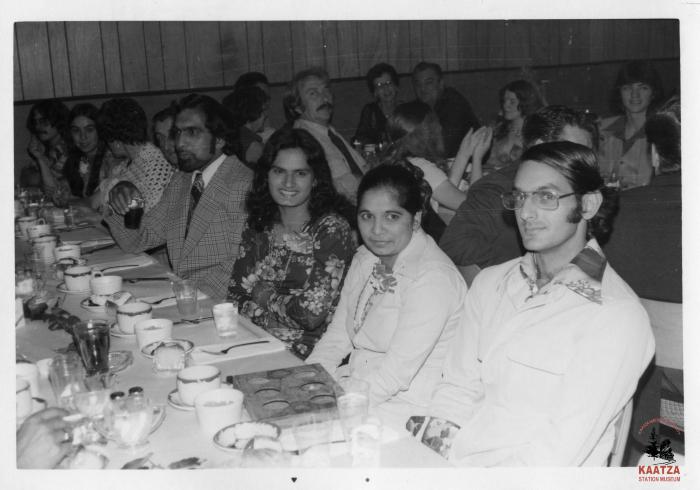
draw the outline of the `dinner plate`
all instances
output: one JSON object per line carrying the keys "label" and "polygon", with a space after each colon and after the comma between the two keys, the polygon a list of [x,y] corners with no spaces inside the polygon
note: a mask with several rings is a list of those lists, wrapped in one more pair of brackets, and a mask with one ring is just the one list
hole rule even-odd
{"label": "dinner plate", "polygon": [[87,297],[80,302],[80,306],[84,309],[93,312],[97,313],[101,313],[105,312],[105,306],[97,304],[92,302],[91,297]]}
{"label": "dinner plate", "polygon": [[242,451],[251,439],[258,437],[265,437],[274,440],[279,440],[281,429],[277,425],[265,422],[240,422],[225,427],[219,430],[213,437],[213,442],[216,447],[222,450],[236,452]]}
{"label": "dinner plate", "polygon": [[127,338],[131,339],[136,337],[135,333],[133,334],[128,334],[124,333],[120,330],[117,322],[114,322],[110,324],[110,333],[113,337],[120,338]]}
{"label": "dinner plate", "polygon": [[81,294],[90,293],[92,289],[81,290],[75,291],[67,289],[64,281],[57,286],[57,290],[60,292],[67,294]]}
{"label": "dinner plate", "polygon": [[170,340],[165,340],[153,342],[148,344],[141,349],[141,352],[143,356],[149,359],[152,359],[154,355],[156,349],[162,345],[167,346],[171,346],[178,345],[182,347],[185,351],[185,355],[189,355],[194,346],[193,342],[185,339],[168,339]]}
{"label": "dinner plate", "polygon": [[195,410],[194,405],[188,405],[182,402],[180,398],[177,388],[169,393],[167,398],[168,404],[175,408],[179,410],[186,411],[191,411]]}

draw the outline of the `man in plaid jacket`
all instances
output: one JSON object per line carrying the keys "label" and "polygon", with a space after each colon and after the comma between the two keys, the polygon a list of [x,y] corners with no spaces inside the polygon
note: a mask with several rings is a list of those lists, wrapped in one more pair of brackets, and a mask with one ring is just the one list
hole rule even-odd
{"label": "man in plaid jacket", "polygon": [[110,193],[110,204],[115,213],[106,220],[115,239],[121,248],[129,252],[140,252],[163,244],[167,245],[168,256],[175,273],[182,278],[194,279],[203,292],[215,298],[224,298],[233,266],[238,254],[242,231],[246,220],[245,199],[252,183],[252,172],[234,156],[232,144],[235,134],[229,113],[215,100],[207,96],[191,94],[180,101],[173,129],[180,170],[173,175],[159,203],[143,216],[138,229],[129,229],[124,226],[123,216],[128,210],[132,200],[141,198],[139,191],[130,182],[119,182]]}

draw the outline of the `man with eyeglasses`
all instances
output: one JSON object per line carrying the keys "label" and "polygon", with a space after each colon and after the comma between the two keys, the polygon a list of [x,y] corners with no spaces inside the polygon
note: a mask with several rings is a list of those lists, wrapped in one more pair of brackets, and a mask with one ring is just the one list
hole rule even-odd
{"label": "man with eyeglasses", "polygon": [[503,206],[514,211],[526,255],[484,270],[476,278],[466,297],[466,313],[444,365],[442,379],[434,393],[429,422],[413,417],[409,424],[416,434],[422,429],[422,441],[456,464],[470,466],[562,466],[606,464],[615,438],[615,421],[635,391],[637,382],[654,354],[654,340],[646,313],[633,291],[607,263],[595,238],[608,232],[615,204],[599,173],[595,154],[587,147],[569,142],[554,142],[534,146],[524,153],[511,190],[502,195]]}
{"label": "man with eyeglasses", "polygon": [[252,172],[233,155],[235,132],[229,111],[211,97],[192,93],[180,101],[172,132],[179,163],[179,171],[174,173],[159,202],[144,215],[137,229],[125,228],[123,216],[133,202],[143,197],[131,183],[118,183],[110,193],[110,204],[115,213],[106,219],[112,234],[121,248],[128,252],[139,252],[166,244],[169,259],[175,273],[182,278],[197,280],[199,289],[212,297],[225,297],[233,265],[238,255],[241,236],[246,218],[245,199],[252,182]]}

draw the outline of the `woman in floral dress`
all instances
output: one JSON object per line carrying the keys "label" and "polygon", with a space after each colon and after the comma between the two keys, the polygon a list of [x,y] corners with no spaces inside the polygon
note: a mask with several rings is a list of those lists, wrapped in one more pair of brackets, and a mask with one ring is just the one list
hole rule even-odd
{"label": "woman in floral dress", "polygon": [[[385,423],[400,429],[414,410],[424,414],[429,405],[432,391],[440,378],[441,366],[456,327],[463,317],[464,301],[467,289],[465,282],[453,263],[421,228],[421,215],[430,199],[430,189],[418,168],[406,163],[379,166],[365,174],[358,188],[358,229],[364,242],[355,256],[349,270],[333,320],[306,362],[320,362],[336,379],[347,375],[366,380],[369,384],[370,407]],[[349,364],[337,367],[349,352]]]}
{"label": "woman in floral dress", "polygon": [[351,204],[335,190],[323,149],[307,131],[298,129],[282,129],[270,138],[256,167],[253,187],[246,200],[249,216],[242,238],[239,257],[234,265],[228,297],[238,304],[239,312],[284,342],[295,355],[305,360],[325,330],[337,302],[346,269],[356,249],[355,236],[350,224],[354,214]]}

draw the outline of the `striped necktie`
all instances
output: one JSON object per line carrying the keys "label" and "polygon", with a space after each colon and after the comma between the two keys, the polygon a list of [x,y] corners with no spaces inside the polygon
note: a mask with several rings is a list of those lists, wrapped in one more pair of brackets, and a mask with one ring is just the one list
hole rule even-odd
{"label": "striped necktie", "polygon": [[192,215],[199,201],[204,190],[204,184],[201,172],[197,172],[193,183],[190,192],[190,199],[188,215],[186,229],[186,235],[189,230],[189,227]]}
{"label": "striped necktie", "polygon": [[347,162],[353,175],[359,178],[362,178],[363,173],[357,163],[353,158],[342,139],[331,130],[328,130],[328,135],[331,141],[340,151],[343,155]]}

